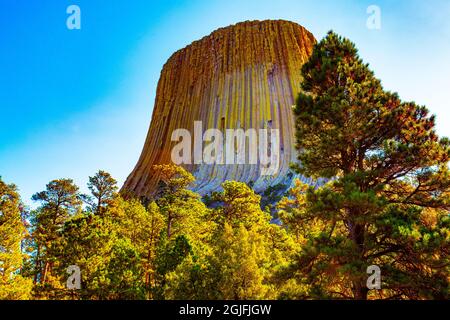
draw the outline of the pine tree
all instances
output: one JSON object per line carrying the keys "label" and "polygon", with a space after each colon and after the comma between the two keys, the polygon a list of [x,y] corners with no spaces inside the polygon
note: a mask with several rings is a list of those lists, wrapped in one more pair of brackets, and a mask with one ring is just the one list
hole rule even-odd
{"label": "pine tree", "polygon": [[153,289],[154,297],[159,300],[166,299],[168,295],[167,291],[171,291],[170,287],[175,285],[170,283],[170,273],[174,272],[192,252],[192,246],[188,237],[184,235],[179,235],[175,238],[171,240],[167,238],[166,232],[162,230],[156,254],[155,264],[156,268],[155,285]]}
{"label": "pine tree", "polygon": [[112,202],[117,195],[116,193],[118,188],[117,185],[117,181],[107,172],[100,170],[93,177],[89,177],[88,187],[92,194],[94,200],[93,202],[91,197],[86,197],[87,203],[90,204],[92,212],[100,215],[105,211],[107,206],[112,203]]}
{"label": "pine tree", "polygon": [[216,210],[216,222],[220,225],[227,223],[232,226],[236,226],[242,224],[248,228],[267,225],[271,218],[269,214],[261,210],[260,204],[261,196],[257,195],[249,186],[244,183],[233,181],[227,181],[222,184],[223,192],[213,194],[214,200],[221,204]]}
{"label": "pine tree", "polygon": [[22,242],[26,235],[26,229],[22,214],[20,199],[15,186],[5,184],[0,177],[0,300],[7,299],[12,299],[16,300],[23,299],[29,299],[31,296],[32,280],[24,277],[20,273],[25,256],[22,250]]}
{"label": "pine tree", "polygon": [[154,296],[159,299],[182,298],[198,298],[199,290],[193,290],[189,284],[192,280],[191,275],[195,276],[195,272],[200,262],[199,257],[203,257],[208,248],[206,241],[211,236],[212,224],[210,220],[210,211],[201,200],[200,196],[188,188],[196,181],[191,174],[181,167],[170,164],[155,166],[155,170],[160,176],[159,190],[155,196],[155,205],[164,218],[165,227],[161,231],[157,244],[156,254],[152,253],[154,260],[155,272],[153,276]]}
{"label": "pine tree", "polygon": [[233,181],[227,181],[222,184],[223,191],[215,194],[214,199],[221,205],[214,210],[213,218],[216,226],[211,238],[210,245],[212,249],[212,254],[209,258],[209,270],[206,274],[209,283],[214,283],[210,286],[216,290],[211,290],[211,296],[215,299],[268,299],[276,297],[277,285],[274,280],[273,275],[278,267],[286,262],[286,257],[290,256],[293,250],[293,242],[282,227],[270,223],[271,217],[269,213],[261,210],[260,203],[261,198],[245,183]]}
{"label": "pine tree", "polygon": [[108,299],[111,295],[111,289],[114,285],[111,280],[109,267],[114,255],[114,247],[118,240],[116,232],[112,222],[107,215],[100,216],[90,212],[77,214],[66,221],[62,229],[61,234],[60,244],[54,251],[54,257],[58,262],[55,266],[53,272],[61,281],[65,285],[64,280],[68,278],[67,268],[72,265],[79,267],[81,272],[81,289],[77,290],[69,290],[64,286],[60,288],[62,297],[74,299]]}
{"label": "pine tree", "polygon": [[88,186],[96,200],[90,209],[71,218],[64,224],[62,235],[64,244],[58,254],[61,268],[58,272],[63,275],[67,266],[76,265],[81,269],[82,281],[82,289],[71,293],[73,298],[90,299],[143,299],[147,297],[154,282],[155,265],[154,267],[155,253],[159,239],[159,234],[164,225],[163,217],[159,211],[158,207],[153,201],[148,207],[148,211],[137,198],[126,200],[114,192],[117,188],[114,180],[109,173],[100,171],[95,177],[90,177]]}
{"label": "pine tree", "polygon": [[[306,193],[305,212],[297,217],[303,221],[318,219],[324,224],[323,232],[309,236],[295,267],[307,276],[312,286],[311,296],[365,299],[369,298],[448,298],[449,208],[450,177],[448,167],[450,141],[445,138],[440,139],[435,132],[435,116],[430,116],[427,109],[412,102],[402,102],[396,94],[385,91],[370,69],[359,57],[355,45],[348,40],[330,32],[314,49],[309,61],[302,68],[303,81],[302,90],[295,105],[297,148],[299,152],[297,171],[308,177],[332,179],[318,189],[309,188]],[[366,285],[367,269],[371,265],[379,265],[382,273],[382,289],[370,293]]]}
{"label": "pine tree", "polygon": [[159,245],[161,231],[164,229],[165,224],[164,217],[161,213],[159,208],[155,202],[150,202],[146,209],[138,199],[125,200],[121,198],[117,199],[118,204],[111,211],[111,217],[113,217],[117,234],[120,239],[127,240],[135,249],[139,256],[139,264],[144,273],[142,279],[142,286],[144,287],[148,297],[152,298],[152,290],[155,285],[155,276],[156,268],[155,264],[156,256],[156,252]]}
{"label": "pine tree", "polygon": [[167,165],[155,165],[154,169],[160,176],[160,184],[155,200],[165,218],[167,239],[171,240],[179,235],[188,235],[193,239],[199,239],[209,232],[207,224],[202,225],[203,217],[208,214],[208,210],[202,201],[200,195],[188,189],[194,183],[195,179],[192,174],[181,167],[171,164]]}
{"label": "pine tree", "polygon": [[59,294],[65,287],[65,283],[52,270],[59,267],[60,262],[58,258],[58,252],[60,252],[63,241],[62,229],[69,218],[81,212],[81,201],[78,187],[73,182],[71,179],[58,179],[48,183],[45,190],[37,193],[32,196],[32,200],[41,202],[41,206],[32,213],[32,219],[33,229],[32,234],[35,247],[35,252],[33,256],[34,262],[34,272],[35,276],[34,281],[37,286],[38,291],[43,289],[44,295]]}
{"label": "pine tree", "polygon": [[212,265],[214,271],[217,278],[216,288],[219,299],[232,300],[238,300],[261,299],[267,298],[270,292],[270,288],[265,281],[267,274],[264,264],[267,253],[263,237],[254,229],[249,231],[241,224],[233,229],[228,223],[225,223],[223,230],[218,237],[214,247],[215,253]]}

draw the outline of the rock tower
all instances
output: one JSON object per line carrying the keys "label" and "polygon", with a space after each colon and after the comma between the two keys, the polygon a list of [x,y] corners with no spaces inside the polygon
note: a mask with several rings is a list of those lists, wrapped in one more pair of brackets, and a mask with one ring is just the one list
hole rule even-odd
{"label": "rock tower", "polygon": [[187,129],[194,134],[194,121],[202,121],[202,131],[212,128],[223,130],[241,128],[245,131],[250,128],[257,129],[269,128],[280,130],[280,160],[277,174],[269,176],[261,175],[258,165],[246,164],[194,164],[184,165],[196,178],[196,184],[192,189],[203,195],[220,189],[220,184],[227,180],[235,180],[250,183],[257,192],[263,192],[267,187],[282,184],[290,186],[293,174],[289,174],[289,164],[296,160],[294,116],[291,109],[300,90],[301,78],[301,68],[311,54],[316,41],[313,35],[297,23],[281,20],[268,20],[264,21],[248,21],[222,28],[176,52],[168,59],[161,72],[151,122],[141,155],[134,169],[129,176],[122,189],[143,197],[150,196],[156,189],[160,177],[152,170],[152,165],[170,163],[172,149],[178,142],[170,140],[175,129]]}

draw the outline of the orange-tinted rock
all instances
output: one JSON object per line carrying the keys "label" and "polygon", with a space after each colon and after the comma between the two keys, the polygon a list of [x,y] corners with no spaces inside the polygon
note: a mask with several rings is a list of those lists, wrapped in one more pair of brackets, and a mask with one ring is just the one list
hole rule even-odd
{"label": "orange-tinted rock", "polygon": [[271,127],[280,130],[281,146],[281,159],[278,173],[273,176],[262,176],[256,165],[185,165],[198,179],[194,190],[202,194],[218,189],[224,180],[236,180],[251,183],[256,191],[261,191],[269,186],[281,183],[290,184],[291,178],[288,174],[289,164],[296,160],[294,118],[291,108],[300,89],[301,79],[301,66],[308,60],[316,40],[311,33],[296,23],[279,20],[249,21],[219,29],[173,54],[164,66],[159,80],[151,123],[139,161],[122,188],[139,196],[149,196],[154,192],[158,182],[158,177],[152,170],[153,164],[162,164],[171,162],[171,151],[176,142],[171,141],[172,132],[176,129],[184,128],[194,133],[194,121],[203,121],[203,131],[209,128],[216,128],[222,130],[229,128],[256,129]]}

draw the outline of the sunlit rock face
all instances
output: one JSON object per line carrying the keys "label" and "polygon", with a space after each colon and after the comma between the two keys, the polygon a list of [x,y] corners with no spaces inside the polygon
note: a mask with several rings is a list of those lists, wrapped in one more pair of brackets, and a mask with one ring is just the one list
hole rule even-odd
{"label": "sunlit rock face", "polygon": [[164,164],[172,162],[171,152],[178,141],[172,141],[172,133],[177,129],[187,129],[192,135],[192,153],[199,147],[194,147],[194,121],[202,121],[202,133],[211,128],[222,130],[240,128],[244,129],[278,129],[280,138],[279,148],[280,156],[278,171],[272,175],[262,175],[260,164],[194,164],[193,154],[192,163],[182,165],[196,176],[196,184],[192,189],[203,195],[220,189],[220,184],[227,180],[235,180],[249,183],[258,192],[262,192],[269,187],[281,184],[288,186],[292,183],[292,174],[289,174],[289,165],[296,160],[294,116],[291,109],[300,90],[301,78],[301,67],[309,57],[316,41],[313,35],[303,27],[293,22],[277,20],[248,21],[220,29],[174,53],[163,67],[157,88],[156,97],[151,123],[140,158],[125,183],[122,190],[143,197],[150,197],[158,185],[159,177],[151,168],[156,164]]}

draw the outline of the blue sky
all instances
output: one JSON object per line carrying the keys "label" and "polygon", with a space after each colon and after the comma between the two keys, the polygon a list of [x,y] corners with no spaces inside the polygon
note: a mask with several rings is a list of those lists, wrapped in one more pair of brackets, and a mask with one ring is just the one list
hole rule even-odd
{"label": "blue sky", "polygon": [[[44,189],[47,182],[55,178],[70,177],[85,191],[87,179],[99,169],[107,170],[122,184],[138,159],[150,121],[159,73],[167,58],[175,51],[221,27],[245,20],[284,19],[296,22],[307,28],[320,40],[330,28],[355,42],[364,60],[369,63],[386,88],[399,93],[402,98],[426,105],[437,116],[438,134],[450,136],[450,18],[450,0],[423,1],[419,0],[333,0],[304,0],[206,1],[98,0],[3,0],[0,6],[0,174],[5,181],[17,184],[25,202],[32,205],[30,198],[33,193]],[[66,26],[66,8],[74,3],[81,8],[81,30],[68,30]],[[370,4],[381,7],[381,30],[370,30],[365,26],[368,15],[365,11]]]}

